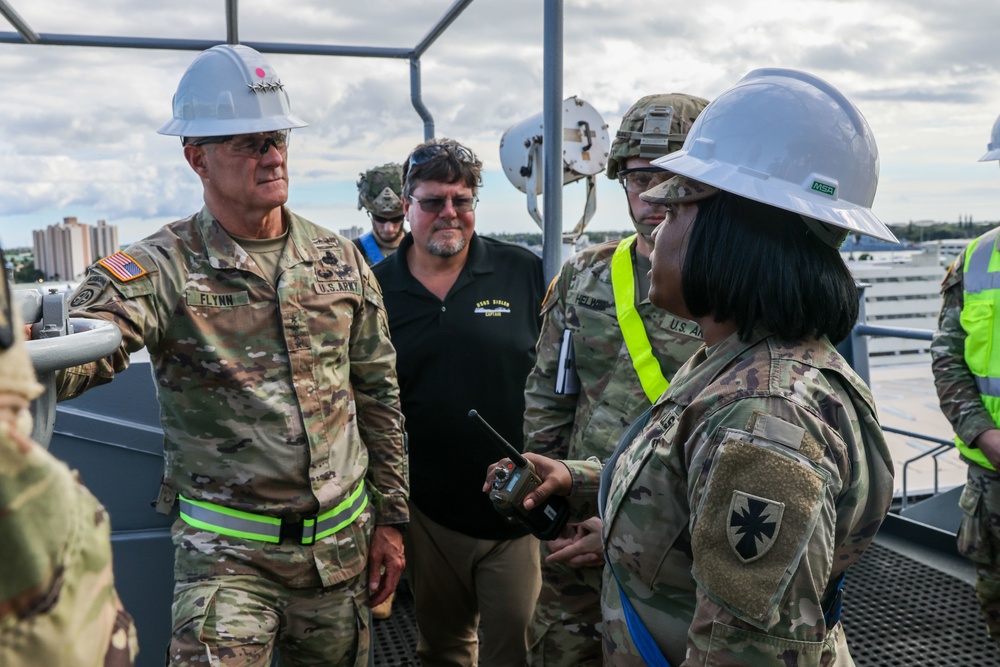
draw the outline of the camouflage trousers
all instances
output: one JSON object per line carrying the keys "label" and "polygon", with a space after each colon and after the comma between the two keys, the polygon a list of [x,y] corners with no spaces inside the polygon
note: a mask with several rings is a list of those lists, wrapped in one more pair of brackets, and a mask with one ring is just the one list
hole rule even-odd
{"label": "camouflage trousers", "polygon": [[529,630],[529,643],[528,664],[533,667],[600,667],[602,660],[601,584],[603,567],[572,568],[560,563],[546,564],[543,559],[551,552],[543,541],[541,548],[542,566],[542,585]]}
{"label": "camouflage trousers", "polygon": [[368,664],[370,636],[367,583],[367,571],[335,586],[297,589],[288,588],[267,578],[241,575],[216,577],[176,585],[172,610],[173,631],[168,654],[168,665],[208,667],[270,667],[274,647],[279,647],[283,664],[296,666],[327,665],[362,667]]}
{"label": "camouflage trousers", "polygon": [[1000,645],[1000,476],[995,472],[970,463],[966,485],[960,500],[963,516],[958,532],[957,543],[959,552],[971,560],[976,570],[976,591],[990,637]]}

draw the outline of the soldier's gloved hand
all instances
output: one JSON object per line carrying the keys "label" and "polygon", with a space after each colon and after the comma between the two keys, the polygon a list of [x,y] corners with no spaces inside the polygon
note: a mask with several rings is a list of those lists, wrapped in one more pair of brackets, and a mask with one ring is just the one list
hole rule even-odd
{"label": "soldier's gloved hand", "polygon": [[980,449],[995,469],[1000,470],[1000,429],[990,429],[985,431],[975,438],[972,445]]}
{"label": "soldier's gloved hand", "polygon": [[583,522],[574,524],[568,524],[562,536],[547,543],[551,553],[545,559],[547,563],[562,562],[571,567],[578,568],[600,566],[604,564],[604,553],[602,537],[603,523],[599,517],[592,517]]}

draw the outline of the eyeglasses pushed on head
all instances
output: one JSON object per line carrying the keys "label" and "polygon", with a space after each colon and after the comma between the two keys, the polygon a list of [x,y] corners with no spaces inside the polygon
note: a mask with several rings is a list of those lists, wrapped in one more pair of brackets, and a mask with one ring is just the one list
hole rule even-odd
{"label": "eyeglasses pushed on head", "polygon": [[415,150],[410,156],[409,160],[408,169],[425,163],[438,157],[451,155],[461,162],[470,163],[476,163],[476,156],[468,149],[460,145],[436,144],[432,144]]}
{"label": "eyeglasses pushed on head", "polygon": [[272,145],[283,155],[286,154],[290,138],[290,130],[285,129],[270,132],[198,138],[188,141],[186,145],[199,146],[210,144],[227,144],[233,153],[246,157],[260,158],[266,154]]}

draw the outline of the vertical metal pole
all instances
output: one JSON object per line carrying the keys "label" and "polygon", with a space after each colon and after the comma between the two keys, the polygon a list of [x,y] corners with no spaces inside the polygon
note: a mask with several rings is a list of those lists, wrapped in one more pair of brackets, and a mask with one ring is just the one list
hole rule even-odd
{"label": "vertical metal pole", "polygon": [[858,283],[857,287],[859,295],[859,314],[857,323],[850,336],[853,350],[853,356],[852,365],[854,370],[869,387],[871,386],[869,361],[868,342],[868,337],[865,335],[860,335],[856,333],[856,328],[857,324],[866,324],[866,316],[865,293],[866,289],[869,285],[865,283]]}
{"label": "vertical metal pole", "polygon": [[410,66],[411,104],[424,122],[424,140],[427,141],[434,138],[435,129],[433,117],[422,101],[421,78],[421,70],[419,57],[410,57]]}
{"label": "vertical metal pole", "polygon": [[226,0],[227,43],[232,45],[239,44],[238,29],[238,0]]}
{"label": "vertical metal pole", "polygon": [[545,0],[544,10],[543,103],[543,261],[543,270],[546,281],[550,281],[560,271],[562,255],[563,123],[562,112],[563,82],[563,0]]}

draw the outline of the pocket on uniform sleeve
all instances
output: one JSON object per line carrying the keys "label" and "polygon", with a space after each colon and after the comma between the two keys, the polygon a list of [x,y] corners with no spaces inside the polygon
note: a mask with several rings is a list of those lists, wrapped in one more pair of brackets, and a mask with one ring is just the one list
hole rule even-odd
{"label": "pocket on uniform sleeve", "polygon": [[977,564],[989,565],[995,562],[989,522],[989,514],[985,507],[982,492],[979,488],[971,484],[966,484],[960,497],[959,504],[963,512],[957,535],[957,547],[960,554]]}
{"label": "pocket on uniform sleeve", "polygon": [[817,665],[836,664],[836,649],[831,637],[822,642],[800,641],[777,637],[763,633],[735,627],[716,621],[712,625],[711,636],[705,663],[707,667],[715,667],[739,665],[752,665],[756,667],[786,667],[790,664],[803,665]]}
{"label": "pocket on uniform sleeve", "polygon": [[961,312],[960,322],[967,335],[965,342],[965,358],[969,368],[973,374],[986,377],[992,350],[993,330],[992,323],[994,315],[992,303],[976,302],[967,302]]}

